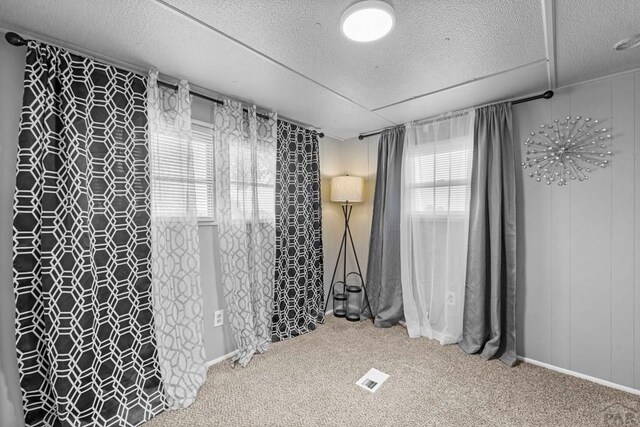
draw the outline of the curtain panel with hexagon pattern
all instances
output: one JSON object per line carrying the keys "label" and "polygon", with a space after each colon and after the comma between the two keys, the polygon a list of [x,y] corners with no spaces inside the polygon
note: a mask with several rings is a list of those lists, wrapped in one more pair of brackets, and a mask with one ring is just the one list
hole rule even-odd
{"label": "curtain panel with hexagon pattern", "polygon": [[149,168],[151,204],[152,299],[159,361],[168,409],[185,408],[193,403],[206,377],[204,342],[204,306],[200,272],[200,258],[197,207],[197,195],[194,177],[194,154],[192,137],[191,98],[188,83],[184,80],[179,82],[177,90],[158,86],[158,72],[153,70],[149,73],[147,94],[148,100],[148,118]]}
{"label": "curtain panel with hexagon pattern", "polygon": [[137,425],[165,409],[166,405],[157,355],[151,294],[150,219],[146,95],[146,78],[46,45],[30,42],[28,46],[23,104],[19,129],[17,173],[13,225],[13,267],[16,304],[16,346],[26,425]]}
{"label": "curtain panel with hexagon pattern", "polygon": [[322,242],[322,210],[319,153],[317,132],[280,120],[278,127],[275,210],[276,220],[276,245],[273,319],[271,332],[273,342],[300,335],[315,329],[318,323],[324,323],[323,247]]}
{"label": "curtain panel with hexagon pattern", "polygon": [[214,107],[214,129],[216,176],[216,200],[219,242],[222,264],[222,283],[229,321],[238,350],[231,363],[247,366],[254,354],[267,351],[271,338],[271,318],[273,311],[273,288],[275,245],[275,208],[274,197],[276,166],[276,114],[258,115],[255,106],[244,106],[238,101],[225,100],[223,105]]}

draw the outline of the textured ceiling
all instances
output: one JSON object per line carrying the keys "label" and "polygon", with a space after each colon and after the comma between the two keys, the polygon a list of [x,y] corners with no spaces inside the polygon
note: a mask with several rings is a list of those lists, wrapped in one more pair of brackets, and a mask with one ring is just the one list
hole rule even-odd
{"label": "textured ceiling", "polygon": [[[0,27],[80,51],[139,70],[155,67],[164,75],[187,79],[194,85],[251,102],[291,118],[322,128],[327,134],[341,138],[414,119],[545,89],[548,84],[542,5],[554,0],[387,0],[396,9],[397,23],[393,33],[378,42],[360,44],[343,39],[339,27],[340,15],[354,0],[137,0],[82,1],[78,0],[1,0],[0,5]],[[556,65],[558,81],[563,84],[637,67],[640,50],[616,54],[610,48],[618,39],[640,31],[633,26],[640,21],[640,1],[557,0],[556,5]]]}
{"label": "textured ceiling", "polygon": [[612,49],[615,43],[634,34],[640,33],[640,0],[557,0],[556,5],[556,55],[558,74],[558,84],[562,86],[618,72],[640,67],[640,48],[619,52]]}
{"label": "textured ceiling", "polygon": [[99,1],[61,0],[53,1],[39,0],[29,1],[28,6],[21,0],[1,0],[0,5],[0,26],[26,34],[34,33],[37,38],[51,39],[55,43],[78,50],[95,52],[97,56],[113,58],[139,69],[156,68],[165,75],[188,79],[192,84],[242,99],[294,119],[320,127],[329,134],[343,138],[355,135],[362,129],[372,129],[387,126],[392,123],[280,66],[263,58],[210,30],[167,10],[154,1],[137,1],[121,0]]}
{"label": "textured ceiling", "polygon": [[457,1],[445,0],[418,1],[414,0],[396,0],[392,2],[396,12],[396,27],[390,35],[374,43],[357,43],[343,37],[339,26],[341,14],[354,0],[293,1],[289,0],[238,0],[217,2],[225,6],[213,8],[210,2],[194,0],[165,0],[165,1],[277,60],[371,109],[378,108],[401,100],[536,61],[545,57],[540,2],[528,0]]}

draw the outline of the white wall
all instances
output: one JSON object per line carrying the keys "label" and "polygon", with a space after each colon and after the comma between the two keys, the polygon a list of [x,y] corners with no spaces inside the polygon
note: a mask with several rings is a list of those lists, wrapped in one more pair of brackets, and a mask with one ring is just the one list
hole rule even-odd
{"label": "white wall", "polygon": [[518,184],[519,243],[518,318],[518,354],[540,361],[634,388],[640,389],[640,167],[637,157],[640,153],[640,73],[628,73],[558,91],[552,100],[526,103],[514,106],[514,136],[519,150],[526,135],[554,118],[581,115],[599,119],[614,134],[612,167],[595,171],[585,183],[572,182],[565,187],[547,186],[529,178],[519,165]]}
{"label": "white wall", "polygon": [[[328,140],[324,139],[320,141],[320,147],[323,202],[323,235],[325,274],[325,291],[331,286],[331,278],[335,265],[344,227],[344,221],[340,203],[330,202],[330,179],[335,176],[348,174],[365,178],[365,195],[363,203],[354,204],[350,225],[362,273],[366,277],[370,233],[377,161],[377,145],[378,137],[374,136],[361,141],[356,138],[344,141]],[[357,271],[354,258],[349,251],[347,266],[348,271]],[[337,277],[341,278],[342,274],[339,269]],[[329,301],[329,309],[333,307]]]}
{"label": "white wall", "polygon": [[325,296],[329,289],[331,282],[331,277],[342,235],[342,213],[338,204],[330,202],[330,178],[342,174],[341,142],[330,138],[325,137],[319,140],[319,150],[321,179],[322,213],[323,243]]}

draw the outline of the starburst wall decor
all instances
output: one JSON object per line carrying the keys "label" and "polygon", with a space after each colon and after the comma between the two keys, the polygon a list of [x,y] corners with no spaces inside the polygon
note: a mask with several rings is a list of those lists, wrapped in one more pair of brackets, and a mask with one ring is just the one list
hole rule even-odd
{"label": "starburst wall decor", "polygon": [[529,176],[548,185],[556,182],[558,186],[564,186],[571,180],[583,181],[588,179],[588,174],[598,167],[605,168],[608,164],[612,152],[607,150],[607,141],[611,140],[610,128],[599,128],[599,121],[588,118],[567,116],[564,120],[554,119],[552,124],[542,124],[537,132],[531,132],[529,137],[523,142],[526,148],[525,159],[521,164],[524,169],[533,169]]}

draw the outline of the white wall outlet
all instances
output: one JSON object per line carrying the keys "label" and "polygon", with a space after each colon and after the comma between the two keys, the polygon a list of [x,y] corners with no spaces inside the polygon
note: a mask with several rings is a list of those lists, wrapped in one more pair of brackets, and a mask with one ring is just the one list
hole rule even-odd
{"label": "white wall outlet", "polygon": [[456,296],[454,292],[448,291],[446,297],[446,304],[449,305],[455,306],[456,304]]}
{"label": "white wall outlet", "polygon": [[218,327],[223,325],[224,323],[224,310],[218,310],[214,312],[214,327]]}

